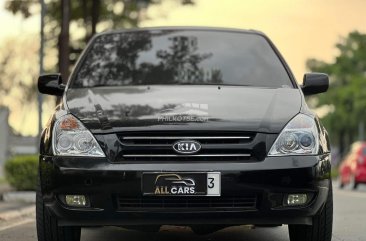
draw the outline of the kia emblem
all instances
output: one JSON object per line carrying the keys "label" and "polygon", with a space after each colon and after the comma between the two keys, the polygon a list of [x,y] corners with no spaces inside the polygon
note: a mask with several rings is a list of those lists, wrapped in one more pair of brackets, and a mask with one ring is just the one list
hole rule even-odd
{"label": "kia emblem", "polygon": [[173,144],[173,148],[177,153],[184,154],[192,154],[196,153],[201,150],[201,145],[199,142],[192,140],[179,140]]}

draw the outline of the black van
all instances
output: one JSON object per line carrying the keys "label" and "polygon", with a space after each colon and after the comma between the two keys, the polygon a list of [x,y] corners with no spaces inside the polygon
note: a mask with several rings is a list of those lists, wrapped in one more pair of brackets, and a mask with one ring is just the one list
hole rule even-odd
{"label": "black van", "polygon": [[37,195],[37,228],[39,241],[80,241],[80,228],[88,226],[119,226],[156,231],[164,224],[190,226],[197,233],[211,232],[224,227],[245,224],[266,226],[288,224],[291,241],[330,241],[332,230],[332,184],[330,180],[330,150],[327,132],[317,118],[306,105],[304,96],[326,91],[329,84],[328,75],[319,73],[305,74],[303,85],[299,86],[285,61],[270,40],[261,32],[214,28],[148,28],[101,33],[92,39],[77,63],[65,86],[59,73],[39,76],[38,88],[41,93],[62,96],[61,100],[43,133],[40,145],[40,183]]}

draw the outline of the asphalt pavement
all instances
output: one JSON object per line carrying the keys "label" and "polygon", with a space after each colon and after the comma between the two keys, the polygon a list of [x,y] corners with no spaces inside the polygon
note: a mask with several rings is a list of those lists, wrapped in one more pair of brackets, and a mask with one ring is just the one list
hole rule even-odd
{"label": "asphalt pavement", "polygon": [[[248,241],[289,241],[288,237],[287,226],[272,228],[258,228],[252,229],[247,226],[243,226],[228,228],[209,235],[202,236],[194,234],[189,228],[181,227],[164,226],[158,233],[150,233],[126,230],[121,228],[112,227],[96,228],[88,228],[82,229],[82,241],[119,241],[150,241],[154,240],[197,241],[213,241],[217,240]],[[341,240],[348,241],[366,241],[366,185],[360,187],[356,192],[349,189],[341,190],[334,188],[334,222],[333,241],[337,241]],[[37,241],[36,236],[34,216],[29,216],[19,220],[15,220],[11,222],[0,222],[0,241],[6,241],[20,240],[25,241]]]}

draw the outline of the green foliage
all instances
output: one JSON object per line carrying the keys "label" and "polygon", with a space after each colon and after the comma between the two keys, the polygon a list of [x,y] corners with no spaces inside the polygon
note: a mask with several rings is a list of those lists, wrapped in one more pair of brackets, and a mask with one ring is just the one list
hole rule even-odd
{"label": "green foliage", "polygon": [[331,139],[333,144],[338,144],[342,153],[348,144],[349,145],[358,138],[358,127],[360,122],[366,122],[366,57],[366,35],[356,31],[350,33],[347,37],[341,40],[335,47],[340,51],[334,62],[328,63],[313,59],[307,60],[307,66],[311,71],[318,72],[324,72],[330,74],[330,87],[327,93],[317,96],[311,98],[316,99],[316,105],[313,107],[320,107],[325,105],[332,106],[333,111],[329,112],[322,120],[330,133]]}
{"label": "green foliage", "polygon": [[7,182],[5,178],[0,178],[0,185],[6,184]]}
{"label": "green foliage", "polygon": [[338,168],[332,168],[331,173],[331,178],[334,180],[338,178],[339,174]]}
{"label": "green foliage", "polygon": [[23,155],[21,156],[16,156],[8,160],[5,164],[5,175],[6,179],[10,185],[18,190],[35,190],[36,188],[38,176],[38,155]]}

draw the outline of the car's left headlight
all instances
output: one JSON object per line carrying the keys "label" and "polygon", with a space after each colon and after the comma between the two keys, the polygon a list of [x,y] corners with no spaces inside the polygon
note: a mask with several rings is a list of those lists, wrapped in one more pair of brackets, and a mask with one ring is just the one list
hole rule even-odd
{"label": "car's left headlight", "polygon": [[78,156],[105,157],[105,155],[98,143],[90,131],[76,118],[72,114],[68,114],[59,118],[55,123],[53,131],[53,140],[52,142],[54,155],[67,156]]}
{"label": "car's left headlight", "polygon": [[314,155],[318,153],[319,145],[318,135],[318,131],[315,120],[311,117],[300,113],[291,120],[282,131],[272,146],[269,152],[268,156],[273,156],[296,155]]}

